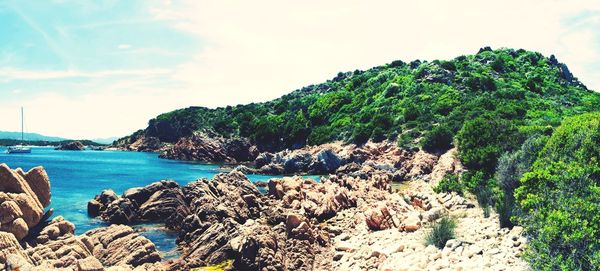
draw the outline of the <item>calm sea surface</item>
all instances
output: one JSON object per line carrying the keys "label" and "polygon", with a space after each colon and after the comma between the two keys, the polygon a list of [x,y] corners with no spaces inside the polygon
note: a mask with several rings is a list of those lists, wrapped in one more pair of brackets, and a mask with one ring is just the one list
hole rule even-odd
{"label": "calm sea surface", "polygon": [[[50,148],[33,148],[32,154],[7,154],[5,148],[0,147],[0,163],[5,163],[12,168],[21,167],[26,171],[35,166],[44,166],[50,178],[52,195],[50,208],[54,208],[54,216],[62,216],[76,225],[76,234],[80,234],[88,230],[105,225],[101,220],[87,217],[87,202],[103,190],[109,188],[120,194],[129,188],[143,186],[153,182],[165,179],[172,179],[183,185],[200,178],[211,178],[216,174],[220,172],[217,165],[212,165],[159,159],[157,154],[153,153],[124,152],[116,151],[57,151]],[[161,225],[143,224],[134,226],[155,243],[165,258],[177,257],[175,242],[176,234],[164,230]],[[265,181],[275,176],[255,175],[248,175],[249,179],[253,181],[261,180]]]}

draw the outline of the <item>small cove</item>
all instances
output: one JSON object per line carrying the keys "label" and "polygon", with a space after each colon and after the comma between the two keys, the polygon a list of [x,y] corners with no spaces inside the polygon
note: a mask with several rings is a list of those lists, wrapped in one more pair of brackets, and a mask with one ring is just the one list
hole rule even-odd
{"label": "small cove", "polygon": [[[215,175],[221,172],[218,165],[206,164],[160,159],[156,153],[125,152],[119,151],[57,151],[52,148],[41,147],[33,149],[31,154],[7,154],[5,148],[0,148],[0,163],[5,163],[12,168],[20,167],[26,170],[36,166],[43,166],[50,177],[52,198],[50,208],[54,209],[53,217],[62,216],[76,225],[76,234],[81,234],[87,231],[107,224],[98,219],[87,217],[87,202],[104,189],[112,189],[119,195],[129,188],[143,186],[159,180],[169,179],[177,181],[181,186],[193,181],[202,178],[210,179]],[[178,257],[175,241],[178,234],[165,230],[161,224],[141,224],[131,226],[153,241],[165,259]],[[265,181],[280,176],[258,175],[250,174],[246,176],[252,181]],[[259,189],[264,192],[264,188]]]}

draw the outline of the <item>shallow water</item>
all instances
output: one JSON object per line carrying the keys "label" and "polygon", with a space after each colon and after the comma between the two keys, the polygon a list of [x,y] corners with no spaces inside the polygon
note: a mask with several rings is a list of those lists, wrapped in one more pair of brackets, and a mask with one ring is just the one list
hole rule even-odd
{"label": "shallow water", "polygon": [[[27,171],[31,168],[39,165],[44,166],[50,178],[52,195],[50,208],[54,208],[54,216],[62,216],[76,225],[76,235],[94,228],[106,225],[101,220],[87,217],[87,202],[103,190],[109,188],[120,194],[129,188],[142,186],[164,179],[172,179],[183,185],[200,178],[211,178],[220,171],[218,165],[212,165],[160,159],[156,153],[123,152],[119,151],[57,151],[50,148],[33,148],[32,154],[7,154],[5,148],[0,148],[0,163],[5,163],[12,168],[20,167]],[[151,224],[134,225],[145,236],[155,243],[164,258],[177,257],[175,241],[176,234],[165,230],[161,225]],[[256,175],[247,175],[251,181],[264,181],[277,176]]]}

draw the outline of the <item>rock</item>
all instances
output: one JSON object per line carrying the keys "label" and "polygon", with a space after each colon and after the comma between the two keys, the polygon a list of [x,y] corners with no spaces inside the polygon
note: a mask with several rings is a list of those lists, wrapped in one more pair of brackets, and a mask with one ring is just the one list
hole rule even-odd
{"label": "rock", "polygon": [[123,193],[123,197],[135,201],[139,205],[144,204],[152,196],[157,192],[162,190],[175,188],[179,188],[179,185],[175,181],[167,180],[162,180],[164,181],[155,182],[144,187],[131,188]]}
{"label": "rock", "polygon": [[177,212],[177,208],[185,204],[184,202],[183,195],[180,188],[179,187],[173,188],[161,190],[156,192],[146,201],[140,206],[140,215],[142,219],[149,221],[160,222],[164,221],[170,217]]}
{"label": "rock", "polygon": [[177,214],[177,208],[185,204],[183,195],[180,187],[176,182],[163,180],[143,187],[132,188],[127,190],[122,197],[118,197],[112,190],[106,190],[92,200],[88,202],[88,214],[93,217],[99,216],[103,219],[112,223],[121,224],[125,224],[134,223],[140,221],[163,222],[173,215]]}
{"label": "rock", "polygon": [[201,133],[197,133],[189,137],[183,137],[173,146],[163,151],[159,157],[171,159],[210,162],[221,162],[232,163],[248,161],[252,161],[258,154],[256,147],[252,145],[248,139],[242,138],[224,138],[212,133],[205,132]]}
{"label": "rock", "polygon": [[50,183],[49,178],[43,167],[38,166],[31,169],[23,176],[39,200],[43,207],[49,207],[51,195],[50,190]]}
{"label": "rock", "polygon": [[91,256],[77,261],[77,270],[80,271],[103,271],[105,270],[102,264],[99,260],[94,257]]}
{"label": "rock", "polygon": [[259,270],[286,270],[284,267],[284,247],[281,240],[276,232],[270,227],[263,225],[258,225],[254,226],[250,226],[242,236],[242,240],[241,244],[237,250],[237,256],[233,263],[233,267],[237,270],[246,270],[250,271]]}
{"label": "rock", "polygon": [[405,217],[402,221],[402,228],[406,231],[414,231],[418,230],[421,226],[422,225],[418,213],[412,212],[405,216]]}
{"label": "rock", "polygon": [[335,182],[328,182],[318,183],[311,179],[304,179],[300,177],[288,177],[280,179],[273,179],[269,180],[269,195],[273,195],[276,199],[281,199],[284,208],[298,209],[302,208],[310,218],[315,218],[322,220],[334,216],[338,211],[355,206],[356,206],[356,200],[350,193],[348,189]]}
{"label": "rock", "polygon": [[103,206],[101,203],[94,199],[93,199],[88,202],[87,207],[88,216],[92,217],[96,217],[100,215],[101,209]]}
{"label": "rock", "polygon": [[9,255],[17,255],[23,258],[27,257],[26,256],[18,241],[13,234],[6,232],[0,231],[0,269],[3,270],[7,267],[5,265]]}
{"label": "rock", "polygon": [[[27,236],[29,230],[37,225],[43,217],[44,211],[44,206],[50,203],[49,181],[43,168],[35,168],[26,173],[19,169],[13,171],[5,164],[0,164],[0,231],[10,232],[19,240]],[[38,193],[42,200],[38,197]]]}
{"label": "rock", "polygon": [[438,199],[440,203],[442,203],[444,207],[450,210],[462,210],[475,207],[475,205],[459,195],[454,192],[450,193],[441,193],[437,195],[437,199]]}
{"label": "rock", "polygon": [[411,212],[412,209],[410,205],[403,200],[397,193],[394,197],[383,202],[374,202],[365,212],[365,221],[368,228],[375,231],[396,228],[400,230],[413,231],[420,227],[420,220],[417,214]]}
{"label": "rock", "polygon": [[417,152],[412,159],[410,169],[406,177],[410,179],[415,179],[427,175],[432,172],[432,170],[438,159],[436,156],[421,150],[421,151]]}
{"label": "rock", "polygon": [[153,243],[144,237],[136,233],[129,226],[121,225],[113,225],[88,231],[84,235],[89,237],[93,245],[93,256],[97,258],[102,264],[107,266],[124,265],[138,266],[147,263],[152,263],[159,262],[161,259]]}
{"label": "rock", "polygon": [[131,200],[127,198],[119,198],[109,204],[105,211],[102,215],[102,218],[114,224],[127,224],[135,222],[139,219],[139,208],[136,202]]}
{"label": "rock", "polygon": [[313,166],[316,172],[326,172],[330,173],[334,172],[338,169],[341,164],[341,159],[333,150],[329,149],[325,149],[320,151],[316,154],[316,158],[318,165]]}
{"label": "rock", "polygon": [[77,141],[73,141],[62,145],[54,149],[59,150],[63,150],[80,151],[85,150],[85,147],[81,142]]}
{"label": "rock", "polygon": [[462,164],[458,158],[458,149],[454,148],[447,151],[447,152],[440,156],[437,162],[432,169],[430,181],[431,181],[431,186],[434,187],[448,174],[461,174],[464,170]]}
{"label": "rock", "polygon": [[69,235],[73,235],[75,230],[75,226],[71,222],[67,221],[61,216],[58,216],[51,221],[41,230],[36,238],[37,244],[43,244],[48,242],[48,241],[60,239],[58,238]]}

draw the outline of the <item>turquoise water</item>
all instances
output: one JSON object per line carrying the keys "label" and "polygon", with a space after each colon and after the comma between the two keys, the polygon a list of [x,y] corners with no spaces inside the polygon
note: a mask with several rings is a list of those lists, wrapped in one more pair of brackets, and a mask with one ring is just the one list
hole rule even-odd
{"label": "turquoise water", "polygon": [[[105,225],[102,221],[87,217],[87,202],[103,190],[109,188],[120,194],[129,188],[142,186],[164,179],[172,179],[183,185],[200,178],[211,178],[220,171],[218,165],[212,165],[159,159],[156,153],[121,152],[117,151],[57,151],[50,148],[33,148],[32,154],[7,154],[5,148],[0,148],[0,163],[5,163],[12,168],[20,167],[27,171],[31,168],[39,165],[44,166],[50,178],[52,195],[50,208],[54,208],[54,216],[60,215],[75,224],[77,235],[88,230]],[[166,258],[175,257],[174,253],[176,234],[164,230],[160,225],[145,224],[134,226],[144,235],[153,241]],[[255,175],[247,175],[251,181],[265,181],[275,176]]]}

